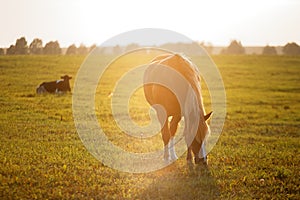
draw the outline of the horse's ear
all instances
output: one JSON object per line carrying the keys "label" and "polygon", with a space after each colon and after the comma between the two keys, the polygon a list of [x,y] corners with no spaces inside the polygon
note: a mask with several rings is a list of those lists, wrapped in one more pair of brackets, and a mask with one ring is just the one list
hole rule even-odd
{"label": "horse's ear", "polygon": [[213,112],[211,110],[211,112],[204,116],[205,121],[207,121],[211,116]]}

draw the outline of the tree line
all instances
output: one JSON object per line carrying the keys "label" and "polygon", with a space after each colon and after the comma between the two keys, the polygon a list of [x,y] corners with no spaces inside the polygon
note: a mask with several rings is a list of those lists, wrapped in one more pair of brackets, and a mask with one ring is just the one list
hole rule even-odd
{"label": "tree line", "polygon": [[[234,55],[244,54],[246,53],[245,49],[241,43],[240,41],[234,40],[233,40],[227,48],[222,49],[221,54],[236,54]],[[289,43],[286,44],[286,45],[282,47],[282,53],[285,55],[290,55],[294,56],[296,55],[300,55],[300,47],[297,43],[293,42]],[[278,53],[275,47],[273,46],[266,45],[263,49],[261,53],[263,55],[277,55]]]}
{"label": "tree line", "polygon": [[[51,41],[47,43],[43,47],[43,42],[41,39],[37,38],[33,39],[33,41],[28,45],[27,41],[26,41],[25,37],[20,37],[22,38],[17,39],[15,43],[15,44],[10,45],[8,49],[7,47],[6,52],[5,52],[4,48],[0,48],[0,55],[28,55],[26,54],[41,55],[43,54],[48,55],[59,55],[63,53],[59,43],[58,41]],[[77,48],[75,44],[71,44],[67,49],[66,54],[82,55],[86,55],[92,49],[96,47],[96,45],[92,45],[91,47],[86,47],[86,46],[82,44],[78,47]]]}
{"label": "tree line", "polygon": [[[43,46],[42,40],[38,38],[33,39],[33,41],[28,45],[25,37],[20,37],[22,38],[17,39],[14,45],[12,44],[6,51],[2,48],[0,48],[0,56],[5,54],[10,55],[23,55],[30,54],[39,55],[43,54],[48,55],[58,55],[63,53],[58,41],[51,41],[47,43]],[[239,55],[246,54],[246,51],[241,42],[236,40],[232,40],[229,45],[221,50],[220,54]],[[77,48],[75,44],[71,44],[66,50],[65,54],[70,55],[85,55],[89,53],[93,49],[97,46],[95,45],[88,47],[82,44]],[[108,54],[117,54],[135,49],[141,47],[137,44],[130,44],[124,47],[117,45],[113,47],[102,47],[101,52]],[[178,42],[180,43],[168,43],[158,47],[162,48],[170,49],[187,52],[193,52],[194,44],[188,44]],[[291,42],[282,47],[282,53],[285,55],[300,55],[300,47],[296,42]],[[275,47],[267,45],[262,49],[261,55],[277,55],[278,53]],[[199,44],[204,47],[209,54],[212,54],[214,46],[210,43],[206,44],[203,42]]]}

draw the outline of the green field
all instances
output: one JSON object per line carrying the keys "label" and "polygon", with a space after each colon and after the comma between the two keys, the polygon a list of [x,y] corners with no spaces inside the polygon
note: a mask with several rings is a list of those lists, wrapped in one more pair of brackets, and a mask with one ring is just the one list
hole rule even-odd
{"label": "green field", "polygon": [[[222,74],[227,96],[227,114],[224,128],[218,142],[209,155],[209,168],[201,166],[188,166],[184,156],[168,167],[158,171],[142,174],[132,174],[118,171],[105,166],[91,155],[85,148],[77,134],[72,115],[72,94],[60,95],[35,95],[35,87],[42,82],[54,80],[65,74],[73,76],[71,83],[72,87],[78,70],[85,57],[78,56],[0,56],[0,168],[0,199],[7,199],[300,199],[300,57],[272,56],[213,56],[214,60]],[[121,68],[112,68],[111,80],[105,83],[107,87],[97,89],[96,102],[100,102],[96,110],[99,121],[103,122],[108,133],[109,138],[125,149],[134,151],[161,148],[163,144],[158,135],[152,143],[154,145],[143,149],[135,149],[135,144],[123,139],[122,134],[114,125],[108,108],[101,106],[103,101],[108,101],[106,97],[111,91],[111,87]],[[130,109],[133,119],[142,124],[149,120],[146,102],[142,98],[141,91],[137,91],[131,100]],[[196,57],[191,59],[197,64],[201,60]],[[209,96],[204,92],[204,101]],[[106,56],[104,60],[113,59]],[[209,101],[205,107],[210,108]]]}

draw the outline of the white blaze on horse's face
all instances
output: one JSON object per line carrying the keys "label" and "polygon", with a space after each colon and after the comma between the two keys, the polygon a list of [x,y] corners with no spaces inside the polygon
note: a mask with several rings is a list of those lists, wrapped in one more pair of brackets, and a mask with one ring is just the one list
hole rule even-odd
{"label": "white blaze on horse's face", "polygon": [[[206,139],[204,139],[202,143],[201,148],[198,155],[200,157],[198,158],[203,158],[204,162],[207,162],[207,155],[205,147],[206,143]],[[210,130],[209,124],[207,127],[208,127],[206,134],[206,138],[209,136],[211,131]]]}
{"label": "white blaze on horse's face", "polygon": [[203,158],[206,163],[207,160],[206,155],[207,155],[205,147],[206,143],[206,139],[210,134],[211,132],[210,127],[207,122],[210,118],[212,114],[212,112],[210,112],[210,113],[204,116],[205,123],[207,127],[206,133],[205,134],[205,138],[202,142],[202,143],[198,156],[199,158]]}

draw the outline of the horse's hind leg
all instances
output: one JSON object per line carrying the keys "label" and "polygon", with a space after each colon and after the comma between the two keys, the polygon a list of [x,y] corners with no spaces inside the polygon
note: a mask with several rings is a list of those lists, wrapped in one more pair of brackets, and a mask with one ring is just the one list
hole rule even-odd
{"label": "horse's hind leg", "polygon": [[181,119],[181,116],[177,115],[175,116],[173,116],[171,121],[170,124],[170,131],[171,137],[174,137],[177,130],[178,124]]}
{"label": "horse's hind leg", "polygon": [[170,134],[168,124],[168,122],[166,122],[162,129],[162,137],[164,144],[164,160],[167,161],[169,160],[170,151],[169,150]]}
{"label": "horse's hind leg", "polygon": [[181,118],[181,116],[173,116],[171,121],[170,124],[170,133],[171,137],[169,143],[170,155],[170,159],[173,160],[177,160],[178,158],[176,154],[175,147],[175,141],[174,137],[177,130],[178,124]]}
{"label": "horse's hind leg", "polygon": [[170,139],[170,133],[168,121],[166,114],[162,112],[161,113],[159,109],[157,109],[157,115],[162,128],[161,130],[163,142],[164,142],[164,160],[167,161],[169,160],[169,144],[168,146]]}
{"label": "horse's hind leg", "polygon": [[191,147],[188,147],[187,153],[187,157],[186,158],[188,162],[192,162],[192,152]]}

